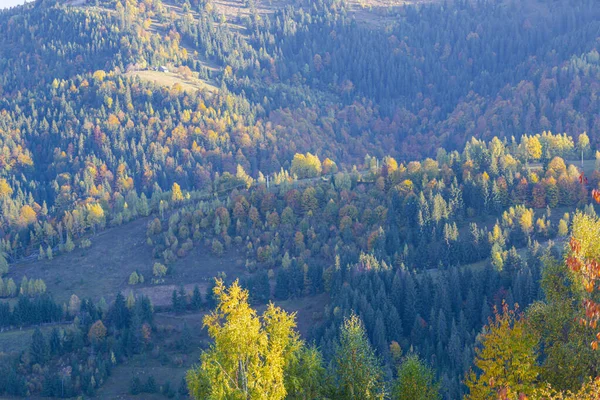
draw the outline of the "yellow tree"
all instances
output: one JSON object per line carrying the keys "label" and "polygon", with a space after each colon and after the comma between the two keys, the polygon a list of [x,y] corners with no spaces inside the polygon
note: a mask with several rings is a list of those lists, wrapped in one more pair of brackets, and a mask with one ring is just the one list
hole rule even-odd
{"label": "yellow tree", "polygon": [[218,302],[216,309],[204,318],[204,324],[214,342],[210,348],[201,355],[201,364],[188,372],[187,381],[191,396],[196,399],[208,400],[227,399],[277,400],[286,398],[287,392],[284,382],[286,366],[302,346],[298,334],[295,330],[295,314],[289,314],[271,303],[260,318],[248,302],[249,293],[234,282],[230,288],[226,288],[222,280],[217,279],[213,294]]}
{"label": "yellow tree", "polygon": [[[583,324],[598,331],[596,338],[591,344],[593,349],[596,350],[600,341],[600,331],[598,326],[600,321],[600,304],[597,300],[598,288],[600,281],[600,218],[585,213],[579,212],[573,217],[572,228],[572,236],[570,242],[570,253],[567,259],[567,264],[571,270],[575,272],[578,277],[581,284],[587,293],[583,301],[583,305],[585,310],[585,316],[580,320]],[[594,189],[593,196],[596,201],[600,201],[600,193]]]}
{"label": "yellow tree", "polygon": [[539,160],[542,155],[542,146],[540,141],[537,136],[533,136],[526,139],[525,144],[526,159]]}
{"label": "yellow tree", "polygon": [[294,156],[291,167],[291,173],[301,179],[306,178],[310,178],[315,177],[320,175],[322,171],[322,166],[321,162],[317,156],[310,153],[305,154],[307,155],[297,153]]}
{"label": "yellow tree", "polygon": [[173,183],[172,188],[172,201],[176,203],[184,200],[184,197],[179,184],[175,183]]}
{"label": "yellow tree", "polygon": [[25,205],[21,208],[20,213],[20,221],[22,226],[26,226],[36,222],[37,218],[37,214],[36,213],[32,207],[28,205]]}
{"label": "yellow tree", "polygon": [[89,225],[95,230],[96,226],[102,226],[105,221],[105,215],[103,209],[99,203],[92,204],[86,204],[87,214],[87,221]]}
{"label": "yellow tree", "polygon": [[550,387],[543,388],[536,391],[534,398],[549,400],[598,400],[600,391],[600,378],[596,378],[596,379],[588,381],[581,387],[579,391],[575,392],[568,391],[564,392],[559,392],[554,390]]}
{"label": "yellow tree", "polygon": [[481,348],[476,349],[475,366],[482,372],[478,375],[471,369],[465,382],[470,392],[465,398],[469,400],[477,400],[505,398],[510,399],[516,399],[523,395],[529,396],[535,391],[535,385],[539,372],[539,368],[536,364],[536,348],[540,339],[529,327],[528,321],[514,310],[509,310],[508,305],[504,302],[502,314],[495,310],[495,316],[485,328],[480,336]]}
{"label": "yellow tree", "polygon": [[583,169],[584,155],[585,151],[589,148],[590,142],[588,135],[584,132],[585,133],[580,134],[578,138],[577,145],[578,148],[581,153],[581,159],[582,167]]}
{"label": "yellow tree", "polygon": [[13,190],[9,184],[6,179],[0,179],[0,198],[9,197],[13,194]]}

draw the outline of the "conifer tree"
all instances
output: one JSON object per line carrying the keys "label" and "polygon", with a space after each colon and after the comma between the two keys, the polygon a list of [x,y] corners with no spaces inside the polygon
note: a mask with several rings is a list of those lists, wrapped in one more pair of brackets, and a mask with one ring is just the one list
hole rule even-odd
{"label": "conifer tree", "polygon": [[48,360],[49,356],[49,349],[48,344],[43,334],[39,328],[36,328],[32,336],[32,342],[30,348],[30,356],[32,364],[38,364],[42,365]]}
{"label": "conifer tree", "polygon": [[364,326],[359,317],[353,314],[345,320],[340,332],[340,343],[334,357],[335,380],[337,384],[336,398],[347,400],[362,400],[385,399],[385,388],[383,378],[383,373],[380,362],[370,344],[367,337]]}

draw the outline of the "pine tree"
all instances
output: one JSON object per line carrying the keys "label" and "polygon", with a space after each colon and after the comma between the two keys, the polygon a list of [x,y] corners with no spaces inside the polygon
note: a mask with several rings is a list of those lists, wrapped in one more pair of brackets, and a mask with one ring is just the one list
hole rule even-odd
{"label": "pine tree", "polygon": [[61,354],[62,350],[62,343],[61,336],[59,331],[56,327],[52,329],[51,334],[49,341],[49,350],[51,355],[55,356]]}
{"label": "pine tree", "polygon": [[130,312],[126,304],[125,299],[121,293],[119,292],[116,297],[114,302],[108,311],[108,315],[107,317],[110,322],[115,328],[120,329],[128,327],[130,323]]}
{"label": "pine tree", "polygon": [[362,321],[355,314],[344,320],[340,335],[340,342],[335,355],[335,379],[337,383],[336,397],[341,399],[358,400],[383,399],[385,395],[385,386],[383,380],[383,372],[379,361],[369,343]]}
{"label": "pine tree", "polygon": [[198,286],[196,285],[195,284],[194,288],[191,301],[191,308],[196,311],[201,309],[202,305],[202,298],[201,293]]}
{"label": "pine tree", "polygon": [[30,358],[32,364],[37,364],[44,365],[49,358],[49,349],[48,344],[43,334],[39,328],[36,328],[32,336],[32,342],[30,348]]}
{"label": "pine tree", "polygon": [[9,266],[4,254],[0,250],[0,278],[6,274],[7,274],[9,270]]}
{"label": "pine tree", "polygon": [[326,371],[323,365],[323,360],[321,354],[316,347],[310,346],[302,346],[298,352],[289,360],[285,378],[285,385],[287,392],[286,400],[293,400],[320,399],[325,391],[328,389],[327,384]]}
{"label": "pine tree", "polygon": [[289,285],[289,270],[285,268],[277,270],[276,278],[276,282],[274,291],[274,295],[277,300],[286,300],[289,296],[290,292]]}
{"label": "pine tree", "polygon": [[172,293],[172,310],[176,313],[182,312],[181,311],[181,300],[178,291],[174,289]]}

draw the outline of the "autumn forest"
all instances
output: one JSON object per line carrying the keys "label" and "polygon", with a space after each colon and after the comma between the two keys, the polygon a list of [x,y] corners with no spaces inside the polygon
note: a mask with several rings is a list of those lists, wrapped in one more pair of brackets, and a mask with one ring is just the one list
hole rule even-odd
{"label": "autumn forest", "polygon": [[0,11],[0,396],[34,398],[269,400],[447,400],[600,399],[600,7],[595,0],[410,0],[37,0]]}

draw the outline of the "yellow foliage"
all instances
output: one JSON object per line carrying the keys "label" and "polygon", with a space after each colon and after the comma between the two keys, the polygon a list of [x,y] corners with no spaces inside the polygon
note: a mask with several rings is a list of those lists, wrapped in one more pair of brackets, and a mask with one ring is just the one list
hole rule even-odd
{"label": "yellow foliage", "polygon": [[[480,337],[482,348],[476,348],[476,356],[474,364],[482,372],[478,377],[472,369],[465,382],[470,392],[464,399],[468,400],[481,400],[502,398],[516,399],[523,394],[529,396],[534,393],[536,380],[540,369],[536,364],[536,356],[535,352],[539,339],[530,328],[526,319],[509,309],[505,303],[502,313],[496,312],[494,320],[486,327]],[[505,397],[499,397],[502,392]]]}
{"label": "yellow foliage", "polygon": [[98,81],[101,82],[103,81],[106,76],[106,72],[102,70],[98,70],[93,73],[93,78]]}
{"label": "yellow foliage", "polygon": [[299,178],[309,178],[318,176],[321,174],[322,168],[321,162],[317,156],[310,153],[302,154],[296,153],[292,161],[291,173]]}
{"label": "yellow foliage", "polygon": [[99,203],[92,204],[86,204],[87,214],[87,220],[89,224],[93,226],[99,224],[101,224],[104,220],[104,210]]}
{"label": "yellow foliage", "polygon": [[523,141],[525,146],[525,150],[527,159],[538,160],[542,157],[542,144],[537,136],[529,137],[524,136]]}
{"label": "yellow foliage", "polygon": [[184,200],[184,196],[183,195],[179,184],[175,183],[173,183],[172,188],[172,201],[175,202],[179,202]]}
{"label": "yellow foliage", "polygon": [[[119,125],[120,123],[119,119],[113,114],[110,114],[108,118],[108,125],[114,128],[115,127]],[[111,103],[112,105],[112,100]]]}
{"label": "yellow foliage", "polygon": [[17,159],[20,164],[23,165],[31,166],[33,165],[33,161],[29,155],[21,153],[22,154],[19,154]]}
{"label": "yellow foliage", "polygon": [[598,400],[600,397],[600,378],[596,378],[595,380],[588,381],[582,386],[580,390],[575,393],[570,391],[562,392],[558,392],[552,389],[549,385],[545,388],[537,390],[535,395],[531,398],[547,400]]}
{"label": "yellow foliage", "polygon": [[201,355],[201,366],[188,372],[187,381],[191,397],[198,399],[241,399],[266,400],[283,400],[287,394],[284,377],[289,358],[298,351],[301,345],[298,334],[295,330],[295,314],[289,314],[271,303],[260,318],[248,302],[248,291],[240,287],[237,281],[228,289],[221,280],[217,280],[214,290],[214,295],[218,302],[216,309],[204,318],[203,322],[215,344]]}
{"label": "yellow foliage", "polygon": [[573,218],[572,227],[572,238],[576,240],[581,247],[579,253],[580,256],[587,259],[600,260],[600,246],[598,245],[600,241],[600,219],[591,216],[582,212],[578,212]]}
{"label": "yellow foliage", "polygon": [[36,213],[31,206],[27,205],[25,205],[21,208],[20,213],[20,220],[22,225],[28,225],[33,223],[36,221],[37,217]]}
{"label": "yellow foliage", "polygon": [[13,194],[13,190],[6,180],[7,179],[0,179],[0,198],[9,197]]}

